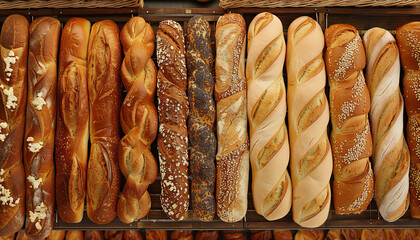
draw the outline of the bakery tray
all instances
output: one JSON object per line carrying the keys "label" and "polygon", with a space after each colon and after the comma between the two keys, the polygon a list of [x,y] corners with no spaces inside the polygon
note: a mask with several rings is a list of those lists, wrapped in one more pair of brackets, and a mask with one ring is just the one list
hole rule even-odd
{"label": "bakery tray", "polygon": [[[0,23],[10,14],[20,14],[26,16],[30,21],[39,16],[52,16],[64,23],[73,16],[83,17],[93,22],[108,19],[112,20],[118,24],[120,28],[133,16],[139,15],[151,24],[156,32],[159,22],[166,19],[172,19],[179,22],[185,27],[189,19],[196,15],[203,15],[210,23],[212,31],[212,38],[214,42],[214,30],[219,17],[228,12],[236,12],[242,14],[248,25],[256,14],[265,11],[271,12],[280,18],[286,33],[288,27],[293,20],[302,15],[307,15],[317,20],[324,29],[330,25],[338,23],[346,23],[354,25],[361,33],[372,27],[382,27],[394,32],[396,28],[408,22],[420,20],[420,8],[329,8],[323,7],[319,8],[274,8],[269,9],[241,8],[225,10],[214,8],[117,8],[113,9],[105,8],[88,9],[84,8],[78,9],[61,8],[53,9],[22,9],[0,10]],[[152,200],[152,208],[147,217],[129,224],[123,223],[117,218],[109,224],[99,225],[91,222],[85,213],[82,223],[70,224],[62,222],[56,213],[54,229],[69,230],[75,229],[86,230],[92,229],[99,230],[122,230],[143,228],[144,229],[293,229],[302,228],[292,221],[291,211],[284,219],[269,222],[255,212],[252,202],[252,197],[249,190],[248,201],[248,210],[245,218],[235,223],[226,223],[216,218],[210,222],[201,222],[193,217],[191,209],[184,220],[180,221],[170,220],[163,211],[160,205],[159,195],[160,189],[160,176],[149,188]],[[420,228],[420,219],[411,219],[408,212],[396,222],[388,223],[381,218],[373,200],[367,210],[360,215],[336,215],[331,207],[328,220],[319,228],[323,229],[348,228]],[[151,147],[156,157],[156,143]]]}

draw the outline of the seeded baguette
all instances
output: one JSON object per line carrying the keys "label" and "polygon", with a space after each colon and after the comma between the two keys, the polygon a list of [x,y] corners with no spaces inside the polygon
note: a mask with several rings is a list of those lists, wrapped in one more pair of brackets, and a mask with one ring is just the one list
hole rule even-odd
{"label": "seeded baguette", "polygon": [[332,126],[331,143],[334,163],[333,168],[334,177],[333,190],[334,209],[337,214],[357,214],[363,212],[368,206],[372,198],[374,185],[373,178],[373,173],[369,159],[372,153],[372,141],[368,116],[370,108],[370,98],[363,72],[366,62],[364,49],[362,41],[357,31],[353,26],[344,24],[337,24],[329,27],[325,32],[325,37],[327,49],[325,56],[326,66],[330,89],[330,113]]}
{"label": "seeded baguette", "polygon": [[159,67],[157,79],[158,95],[158,107],[159,121],[158,150],[160,165],[160,171],[162,179],[161,184],[161,204],[164,211],[172,220],[182,220],[187,212],[189,205],[188,162],[188,135],[187,128],[188,106],[188,101],[186,93],[187,83],[187,72],[185,58],[185,45],[182,27],[177,22],[170,20],[161,21],[157,33],[157,60]]}
{"label": "seeded baguette", "polygon": [[407,140],[410,153],[410,169],[409,174],[410,184],[410,209],[411,217],[416,218],[420,218],[420,22],[411,22],[397,29],[396,36],[402,64],[404,70],[403,87],[405,106],[408,118],[407,127]]}
{"label": "seeded baguette", "polygon": [[[25,17],[18,15],[11,15],[4,21],[0,36],[1,54],[2,60],[0,64],[2,71],[0,78],[2,100],[0,103],[2,110],[0,114],[0,220],[0,236],[5,236],[13,234],[20,230],[24,224],[25,216],[25,179],[22,148],[24,132],[27,91],[27,63],[28,53],[29,23]],[[13,93],[14,99],[10,93]]]}

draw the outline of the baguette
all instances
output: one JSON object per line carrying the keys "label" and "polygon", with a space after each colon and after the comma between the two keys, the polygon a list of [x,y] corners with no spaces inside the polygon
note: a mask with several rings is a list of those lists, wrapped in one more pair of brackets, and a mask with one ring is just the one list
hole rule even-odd
{"label": "baguette", "polygon": [[214,61],[211,50],[210,29],[209,23],[202,17],[194,17],[188,22],[187,29],[187,65],[189,73],[188,90],[188,94],[189,106],[188,131],[190,143],[190,171],[192,176],[191,187],[191,197],[192,209],[195,215],[202,221],[210,221],[214,218],[215,212],[215,202],[214,193],[216,173],[215,163],[215,159],[217,143],[215,135],[213,131],[215,124],[216,110],[213,96],[214,86],[214,80],[212,74],[212,68]]}
{"label": "baguette", "polygon": [[[0,236],[7,236],[18,232],[22,227],[24,223],[25,213],[25,179],[22,150],[24,131],[26,102],[27,94],[27,67],[28,51],[29,23],[26,18],[20,15],[11,15],[4,21],[1,33],[0,40],[2,60],[0,66],[2,73],[0,76],[0,86],[4,86],[1,92],[2,101],[0,103],[2,111],[0,111],[0,220]],[[13,96],[9,94],[13,92]]]}
{"label": "baguette", "polygon": [[387,221],[391,222],[396,220],[403,216],[407,209],[409,204],[409,171],[410,157],[408,148],[403,133],[403,112],[404,108],[403,98],[400,92],[399,85],[400,69],[399,52],[394,38],[390,33],[383,29],[379,28],[372,28],[365,33],[363,40],[366,51],[367,58],[366,77],[371,99],[371,110],[369,114],[371,125],[373,140],[373,158],[375,181],[375,199],[381,216]]}
{"label": "baguette", "polygon": [[405,108],[408,116],[407,129],[407,140],[410,153],[410,166],[409,175],[410,197],[410,209],[411,217],[416,218],[420,218],[420,83],[420,40],[420,22],[413,22],[404,25],[397,29],[397,33],[396,36],[402,64],[404,70],[403,85]]}
{"label": "baguette", "polygon": [[215,87],[215,95],[217,114],[217,131],[218,147],[216,157],[217,174],[216,189],[217,214],[222,221],[229,222],[236,222],[240,220],[245,216],[247,208],[247,201],[249,170],[249,143],[247,129],[246,92],[245,65],[245,50],[246,26],[245,21],[240,14],[229,13],[219,18],[216,27],[216,51],[215,70],[216,74]]}
{"label": "baguette", "polygon": [[250,24],[248,32],[248,55],[246,69],[246,75],[248,83],[247,102],[250,131],[250,158],[252,170],[252,190],[255,209],[261,215],[270,220],[275,220],[283,217],[289,212],[292,202],[292,189],[291,180],[287,169],[290,154],[287,128],[285,124],[286,110],[286,91],[283,76],[283,67],[285,59],[286,47],[283,35],[283,28],[280,19],[268,12],[257,14]]}
{"label": "baguette", "polygon": [[324,44],[324,38],[321,28],[317,22],[308,17],[300,17],[292,22],[288,30],[288,39],[286,64],[288,77],[288,90],[287,94],[289,134],[291,156],[290,165],[293,190],[293,220],[301,226],[313,228],[319,226],[324,223],[329,214],[331,197],[330,182],[332,171],[332,155],[327,133],[327,127],[329,120],[329,110],[325,90],[326,78],[325,67],[322,55]]}
{"label": "baguette", "polygon": [[156,180],[158,170],[156,161],[150,150],[150,146],[156,137],[158,125],[158,119],[156,107],[153,103],[154,97],[156,90],[156,68],[151,57],[154,51],[154,42],[155,37],[152,27],[140,17],[132,17],[123,28],[121,32],[121,40],[125,55],[122,65],[121,72],[122,81],[124,86],[128,92],[121,108],[120,120],[123,131],[126,135],[121,139],[118,151],[118,157],[120,169],[126,178],[126,182],[121,195],[118,201],[117,207],[120,220],[126,223],[131,223],[136,219],[140,219],[147,215],[151,207],[151,200],[146,188]]}
{"label": "baguette", "polygon": [[120,175],[118,164],[119,122],[119,116],[121,100],[121,84],[119,75],[121,60],[121,50],[119,36],[119,28],[115,23],[109,20],[106,20],[95,23],[92,27],[89,41],[88,64],[88,71],[87,75],[90,112],[90,136],[91,148],[87,173],[87,194],[86,198],[87,206],[87,214],[91,221],[100,224],[105,224],[111,222],[117,214],[117,203],[120,187]]}
{"label": "baguette", "polygon": [[56,194],[57,208],[60,219],[65,222],[76,223],[82,221],[84,208],[86,188],[86,171],[88,151],[89,127],[89,116],[88,95],[86,74],[87,62],[87,51],[91,23],[88,20],[80,18],[72,18],[65,25],[62,33],[60,47],[57,93],[57,118],[55,159],[56,167]]}
{"label": "baguette", "polygon": [[188,162],[188,135],[187,131],[188,101],[186,93],[187,81],[187,72],[185,60],[185,53],[184,38],[182,28],[177,22],[170,20],[160,22],[157,34],[157,60],[159,68],[157,80],[158,94],[158,108],[160,127],[159,125],[158,148],[161,177],[161,204],[164,211],[172,220],[182,220],[187,212],[189,205]]}
{"label": "baguette", "polygon": [[335,214],[358,214],[366,210],[372,198],[374,185],[373,178],[373,173],[369,159],[372,153],[372,141],[368,116],[370,108],[370,98],[363,74],[363,70],[366,64],[365,53],[362,41],[357,31],[353,26],[345,24],[337,24],[329,27],[325,32],[325,38],[327,49],[325,56],[326,66],[330,89],[329,93],[331,122],[332,123],[331,142],[333,157],[333,171],[334,175],[333,192]]}
{"label": "baguette", "polygon": [[43,17],[35,19],[31,24],[30,29],[28,67],[28,97],[27,101],[24,156],[25,173],[27,181],[26,186],[26,223],[25,231],[29,238],[36,239],[46,238],[51,233],[53,226],[55,191],[55,184],[54,149],[56,113],[57,59],[61,26],[60,22],[56,19],[49,17]]}

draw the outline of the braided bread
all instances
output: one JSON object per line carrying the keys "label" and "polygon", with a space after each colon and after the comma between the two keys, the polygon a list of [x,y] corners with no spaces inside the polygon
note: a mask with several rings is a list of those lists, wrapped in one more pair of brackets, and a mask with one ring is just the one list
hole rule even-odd
{"label": "braided bread", "polygon": [[252,188],[255,210],[269,220],[275,220],[283,217],[290,211],[292,200],[292,191],[291,180],[287,168],[289,161],[289,146],[287,129],[285,124],[286,110],[286,91],[283,78],[283,71],[286,49],[281,20],[269,13],[260,13],[254,18],[249,27],[248,36],[248,55],[246,69],[246,73],[248,84],[248,116],[250,128],[250,158],[252,170]]}
{"label": "braided bread", "polygon": [[404,69],[404,74],[403,83],[405,106],[408,118],[407,127],[407,140],[410,152],[410,171],[409,175],[410,181],[410,213],[413,218],[420,218],[420,22],[413,22],[404,25],[397,29],[396,37],[400,52],[401,62]]}
{"label": "braided bread", "polygon": [[334,166],[333,171],[334,175],[333,194],[335,213],[340,214],[361,213],[367,208],[372,198],[374,185],[373,174],[369,158],[372,153],[372,141],[368,117],[370,106],[370,98],[363,74],[363,70],[366,62],[363,44],[356,29],[352,25],[337,24],[329,27],[325,32],[327,50],[325,59],[330,89],[330,111],[332,127],[331,138]]}
{"label": "braided bread", "polygon": [[304,227],[317,227],[324,223],[329,214],[331,197],[330,186],[330,181],[332,170],[332,155],[327,133],[327,127],[329,120],[329,112],[327,99],[325,93],[326,76],[322,53],[324,46],[324,38],[321,28],[317,22],[308,17],[300,17],[292,22],[288,30],[288,39],[286,64],[288,77],[288,93],[287,91],[289,133],[291,157],[290,164],[293,189],[293,218],[295,222]]}
{"label": "braided bread", "polygon": [[[0,227],[0,236],[5,236],[13,234],[20,230],[24,224],[25,214],[25,178],[22,151],[23,138],[24,134],[25,115],[27,92],[27,68],[29,28],[29,23],[25,17],[18,15],[11,15],[4,21],[1,33],[0,40],[2,60],[0,64],[2,71],[0,78],[0,83],[3,88],[1,92],[0,123]],[[12,91],[15,100],[8,94]]]}
{"label": "braided bread", "polygon": [[245,21],[240,14],[229,13],[219,18],[216,27],[216,54],[215,69],[216,73],[215,90],[215,98],[217,106],[217,130],[218,148],[216,157],[217,175],[216,187],[217,205],[217,214],[222,221],[229,222],[236,222],[240,220],[245,216],[247,208],[247,200],[249,173],[249,143],[247,131],[246,90],[245,68],[246,26]]}
{"label": "braided bread", "polygon": [[136,219],[140,219],[147,215],[151,207],[151,201],[150,196],[147,190],[148,185],[154,182],[157,176],[157,166],[156,161],[149,148],[156,136],[158,123],[156,108],[153,103],[154,97],[156,90],[156,68],[151,57],[154,51],[154,33],[152,27],[140,17],[133,17],[126,23],[121,32],[121,40],[125,55],[122,65],[121,72],[121,77],[124,86],[128,92],[121,108],[120,120],[123,131],[126,135],[120,141],[118,152],[118,157],[120,169],[126,178],[126,182],[117,204],[118,216],[123,222],[129,223]]}
{"label": "braided bread", "polygon": [[403,133],[403,112],[404,108],[403,99],[399,87],[400,68],[399,53],[395,40],[391,34],[385,30],[380,28],[373,28],[366,32],[363,39],[367,57],[366,77],[371,99],[371,106],[370,117],[374,147],[373,148],[373,158],[375,181],[375,199],[381,215],[386,221],[394,221],[401,217],[407,210],[409,203],[409,161],[410,157],[408,148]]}
{"label": "braided bread", "polygon": [[35,239],[39,239],[47,237],[51,232],[53,225],[55,190],[54,146],[54,142],[56,117],[56,95],[57,73],[57,58],[61,25],[58,20],[50,17],[42,17],[34,20],[30,26],[30,30],[28,68],[28,95],[26,117],[24,156],[25,172],[27,181],[26,188],[26,226],[25,230],[28,237]]}
{"label": "braided bread", "polygon": [[157,80],[158,92],[158,108],[160,127],[159,125],[158,148],[161,177],[161,205],[166,214],[173,220],[182,220],[187,212],[189,205],[188,162],[188,135],[187,131],[188,101],[186,94],[187,82],[187,72],[185,60],[185,51],[183,31],[181,26],[177,22],[170,20],[160,22],[157,34],[157,60],[159,68]]}
{"label": "braided bread", "polygon": [[187,31],[187,65],[189,74],[188,91],[189,109],[188,129],[190,144],[190,168],[192,176],[191,189],[191,199],[193,212],[201,221],[208,221],[212,220],[215,214],[215,205],[214,192],[216,172],[214,160],[215,160],[217,142],[213,132],[215,121],[215,102],[213,97],[214,85],[214,80],[212,74],[213,57],[211,52],[210,27],[208,22],[202,17],[194,17],[188,22]]}
{"label": "braided bread", "polygon": [[55,154],[56,172],[56,191],[57,209],[61,220],[65,222],[76,223],[82,221],[84,208],[86,188],[86,171],[88,151],[89,129],[89,115],[88,96],[86,72],[87,64],[87,55],[89,35],[91,23],[88,20],[80,18],[72,18],[66,24],[63,30],[60,45],[59,68],[59,76],[57,88],[57,109],[56,148]]}

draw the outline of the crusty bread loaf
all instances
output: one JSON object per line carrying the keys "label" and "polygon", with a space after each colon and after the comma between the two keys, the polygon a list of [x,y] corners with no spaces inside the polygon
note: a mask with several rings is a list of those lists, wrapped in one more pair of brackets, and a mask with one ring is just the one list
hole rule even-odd
{"label": "crusty bread loaf", "polygon": [[140,232],[141,231],[135,230],[127,230],[123,232],[124,240],[143,240],[143,238]]}
{"label": "crusty bread loaf", "polygon": [[77,223],[81,221],[83,216],[86,188],[86,171],[88,150],[89,128],[89,116],[88,95],[86,74],[87,62],[87,50],[91,24],[88,20],[80,18],[72,18],[65,25],[61,36],[57,92],[57,118],[55,159],[56,167],[56,192],[57,208],[60,219],[65,222],[73,223]]}
{"label": "crusty bread loaf", "polygon": [[176,231],[171,232],[170,236],[170,240],[193,240],[193,232],[190,230],[174,230]]}
{"label": "crusty bread loaf", "polygon": [[291,231],[289,230],[273,230],[273,240],[293,240],[293,236]]}
{"label": "crusty bread loaf", "polygon": [[65,238],[67,240],[83,240],[84,238],[84,236],[83,231],[79,230],[70,230],[66,231],[66,235]]}
{"label": "crusty bread loaf", "polygon": [[214,196],[216,172],[215,163],[215,159],[217,143],[214,131],[216,114],[215,101],[213,96],[214,86],[214,81],[212,73],[212,69],[214,61],[211,48],[210,29],[209,23],[202,16],[196,16],[189,21],[187,27],[187,52],[188,82],[189,115],[188,122],[188,130],[190,145],[190,171],[192,176],[191,185],[191,199],[192,209],[195,215],[202,221],[210,221],[214,218],[215,212],[215,200]]}
{"label": "crusty bread loaf", "polygon": [[104,232],[104,239],[111,240],[123,240],[123,231],[111,230],[107,230],[105,231]]}
{"label": "crusty bread loaf", "polygon": [[297,240],[323,240],[325,235],[322,229],[313,229],[311,230],[298,230],[298,232],[296,234],[294,239]]}
{"label": "crusty bread loaf", "polygon": [[242,16],[234,13],[229,13],[219,18],[216,27],[216,51],[215,70],[216,74],[215,87],[215,95],[217,114],[217,130],[218,148],[216,157],[217,175],[216,185],[217,213],[221,220],[227,222],[236,222],[242,219],[246,215],[249,172],[249,144],[247,128],[246,90],[245,67],[246,25]]}
{"label": "crusty bread loaf", "polygon": [[250,233],[250,240],[271,240],[273,239],[273,235],[271,230],[251,230]]}
{"label": "crusty bread loaf", "polygon": [[0,36],[1,56],[0,67],[2,71],[0,75],[1,97],[0,107],[3,111],[0,111],[0,220],[0,236],[5,236],[13,234],[20,230],[24,224],[25,212],[25,179],[22,150],[24,132],[27,91],[27,65],[28,53],[29,23],[26,18],[20,15],[11,15],[4,20]]}
{"label": "crusty bread loaf", "polygon": [[325,56],[326,67],[330,90],[329,94],[331,123],[332,123],[331,142],[333,157],[333,172],[334,176],[333,191],[334,208],[337,214],[357,214],[366,210],[372,198],[374,185],[373,178],[373,173],[369,159],[372,153],[372,140],[368,116],[370,108],[370,98],[363,72],[366,62],[365,52],[362,41],[357,31],[353,26],[345,24],[335,24],[325,30],[325,39],[327,48]]}
{"label": "crusty bread loaf", "polygon": [[67,240],[66,235],[66,231],[64,230],[53,230],[49,236],[48,236],[47,240],[62,240],[66,239]]}
{"label": "crusty bread loaf", "polygon": [[156,68],[151,57],[154,51],[154,42],[155,37],[152,27],[140,17],[133,17],[126,23],[121,32],[121,40],[125,56],[121,69],[121,76],[123,84],[128,92],[121,108],[120,120],[123,131],[126,135],[120,141],[118,152],[118,157],[120,169],[123,174],[127,179],[117,205],[118,212],[118,216],[123,222],[130,223],[136,219],[140,219],[147,215],[151,207],[151,201],[149,193],[147,191],[148,185],[154,182],[157,176],[158,169],[156,161],[149,149],[157,134],[158,122],[157,110],[153,103],[156,90]]}
{"label": "crusty bread loaf", "polygon": [[119,28],[115,23],[109,20],[106,20],[95,23],[92,27],[89,41],[88,64],[88,74],[87,72],[90,113],[90,134],[91,150],[88,164],[87,179],[87,195],[86,197],[88,218],[96,223],[103,224],[111,222],[117,214],[117,204],[120,188],[120,174],[118,166],[119,120],[119,116],[121,101],[120,65],[121,61],[121,50],[119,36]]}
{"label": "crusty bread loaf", "polygon": [[158,94],[158,108],[160,127],[159,125],[158,147],[160,166],[160,171],[162,179],[161,184],[161,194],[160,198],[162,207],[166,214],[173,220],[182,220],[187,212],[189,205],[188,160],[188,135],[187,131],[188,101],[186,93],[187,83],[187,72],[185,58],[185,45],[182,27],[177,22],[170,20],[161,21],[157,33],[157,60],[159,68],[157,80]]}
{"label": "crusty bread loaf", "polygon": [[247,240],[246,233],[244,230],[223,230],[222,233],[222,240]]}
{"label": "crusty bread loaf", "polygon": [[375,199],[381,216],[387,221],[391,222],[400,218],[407,210],[409,203],[409,164],[410,157],[408,148],[403,133],[403,115],[404,105],[402,96],[399,88],[400,68],[399,53],[394,37],[384,29],[378,28],[372,28],[366,32],[363,38],[367,57],[366,78],[371,98],[371,110],[369,115],[370,119],[373,139],[373,160],[375,180]]}
{"label": "crusty bread loaf", "polygon": [[219,240],[219,235],[220,235],[218,230],[213,230],[215,231],[197,231],[195,238],[197,240]]}
{"label": "crusty bread loaf", "polygon": [[88,230],[84,232],[84,239],[87,240],[102,240],[103,238],[103,233],[102,231],[94,230]]}
{"label": "crusty bread loaf", "polygon": [[410,213],[413,218],[420,218],[420,52],[420,22],[411,22],[397,29],[396,37],[399,49],[402,65],[404,70],[403,87],[405,106],[408,119],[406,131],[407,131],[407,140],[410,153],[410,168],[409,172],[410,198]]}
{"label": "crusty bread loaf", "polygon": [[[31,240],[26,234],[24,230],[20,230],[16,236],[16,240]],[[42,240],[44,239],[39,239]]]}
{"label": "crusty bread loaf", "polygon": [[167,240],[167,232],[164,230],[147,230],[145,231],[146,235],[146,240]]}
{"label": "crusty bread loaf", "polygon": [[252,20],[248,32],[248,55],[246,69],[246,74],[248,86],[247,95],[247,102],[250,133],[250,158],[252,170],[252,190],[255,210],[269,220],[275,220],[283,217],[289,212],[292,202],[292,186],[290,177],[287,169],[290,155],[287,128],[285,124],[286,111],[286,91],[283,76],[283,71],[286,49],[282,24],[279,18],[270,13],[265,12],[259,14]]}
{"label": "crusty bread loaf", "polygon": [[287,58],[286,63],[288,79],[288,90],[287,94],[289,134],[291,156],[290,165],[293,189],[293,218],[295,222],[304,227],[317,227],[324,223],[329,214],[331,197],[330,182],[332,170],[332,155],[327,133],[327,127],[329,120],[329,111],[327,99],[325,93],[326,76],[324,62],[322,56],[324,45],[324,36],[318,23],[309,17],[300,17],[292,22],[288,30]]}
{"label": "crusty bread loaf", "polygon": [[42,17],[36,19],[31,23],[29,31],[30,35],[29,44],[28,67],[28,96],[27,101],[24,156],[26,183],[26,234],[33,239],[39,239],[47,237],[51,232],[53,225],[55,191],[54,143],[56,116],[56,96],[57,74],[57,61],[59,41],[61,26],[60,22],[56,19],[49,17]]}
{"label": "crusty bread loaf", "polygon": [[385,235],[383,229],[364,229],[363,228],[362,233],[360,240],[372,240],[381,239],[385,239]]}
{"label": "crusty bread loaf", "polygon": [[16,233],[11,233],[13,234],[2,236],[0,236],[0,240],[14,240],[16,235]]}

